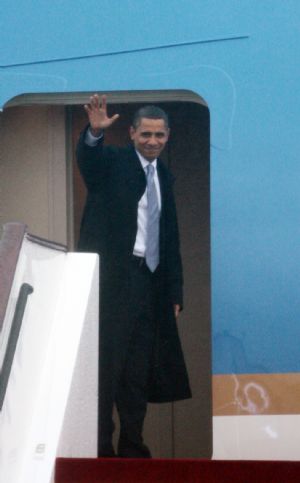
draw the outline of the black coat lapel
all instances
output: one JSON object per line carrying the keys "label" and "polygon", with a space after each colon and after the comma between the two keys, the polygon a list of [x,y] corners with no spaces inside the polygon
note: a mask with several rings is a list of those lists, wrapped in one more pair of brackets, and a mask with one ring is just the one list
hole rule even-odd
{"label": "black coat lapel", "polygon": [[157,170],[160,187],[161,196],[162,210],[163,211],[165,207],[168,191],[168,182],[169,184],[168,174],[166,169],[163,163],[159,158],[157,161]]}
{"label": "black coat lapel", "polygon": [[126,179],[129,186],[131,190],[136,193],[139,200],[145,192],[146,186],[146,177],[140,161],[136,152],[133,146],[129,144],[127,152],[128,158],[128,163],[126,163]]}

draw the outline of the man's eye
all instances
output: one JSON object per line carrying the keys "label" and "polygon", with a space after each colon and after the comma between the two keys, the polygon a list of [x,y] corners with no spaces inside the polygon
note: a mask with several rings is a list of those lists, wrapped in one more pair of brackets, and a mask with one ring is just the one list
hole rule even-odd
{"label": "man's eye", "polygon": [[165,134],[163,133],[155,133],[153,134],[149,132],[143,132],[142,134],[141,132],[141,137],[146,138],[147,138],[147,139],[152,137],[152,136],[158,139],[161,139],[165,137]]}

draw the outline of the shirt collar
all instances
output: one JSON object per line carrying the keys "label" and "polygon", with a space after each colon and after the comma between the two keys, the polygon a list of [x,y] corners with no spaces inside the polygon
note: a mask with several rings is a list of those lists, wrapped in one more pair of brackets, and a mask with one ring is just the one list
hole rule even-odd
{"label": "shirt collar", "polygon": [[151,164],[154,168],[155,170],[157,167],[157,159],[153,160],[151,163],[147,160],[136,150],[136,152],[143,168],[144,169],[149,165],[147,164]]}

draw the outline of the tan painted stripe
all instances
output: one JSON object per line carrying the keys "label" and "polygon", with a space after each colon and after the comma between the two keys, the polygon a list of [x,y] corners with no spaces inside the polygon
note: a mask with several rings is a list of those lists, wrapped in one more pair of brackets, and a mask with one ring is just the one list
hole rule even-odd
{"label": "tan painted stripe", "polygon": [[280,414],[300,414],[300,373],[287,373],[285,374],[261,374],[217,375],[213,376],[213,413],[215,416],[228,415],[261,415],[265,414],[269,415]]}

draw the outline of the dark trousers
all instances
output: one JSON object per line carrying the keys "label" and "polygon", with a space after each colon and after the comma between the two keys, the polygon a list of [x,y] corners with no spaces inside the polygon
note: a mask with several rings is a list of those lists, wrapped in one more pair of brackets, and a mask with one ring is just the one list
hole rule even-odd
{"label": "dark trousers", "polygon": [[150,452],[144,444],[142,435],[144,419],[146,414],[148,395],[148,381],[156,328],[155,324],[157,305],[157,285],[159,274],[159,269],[154,274],[150,272],[143,259],[133,257],[130,269],[130,314],[132,330],[130,337],[129,346],[124,366],[117,385],[115,400],[105,402],[105,394],[102,395],[104,404],[102,408],[103,414],[106,418],[102,425],[102,431],[106,427],[108,437],[101,433],[101,422],[99,439],[106,439],[106,448],[112,447],[109,440],[113,430],[111,421],[112,403],[116,404],[120,422],[120,434],[118,446],[118,455],[125,457],[150,457]]}

